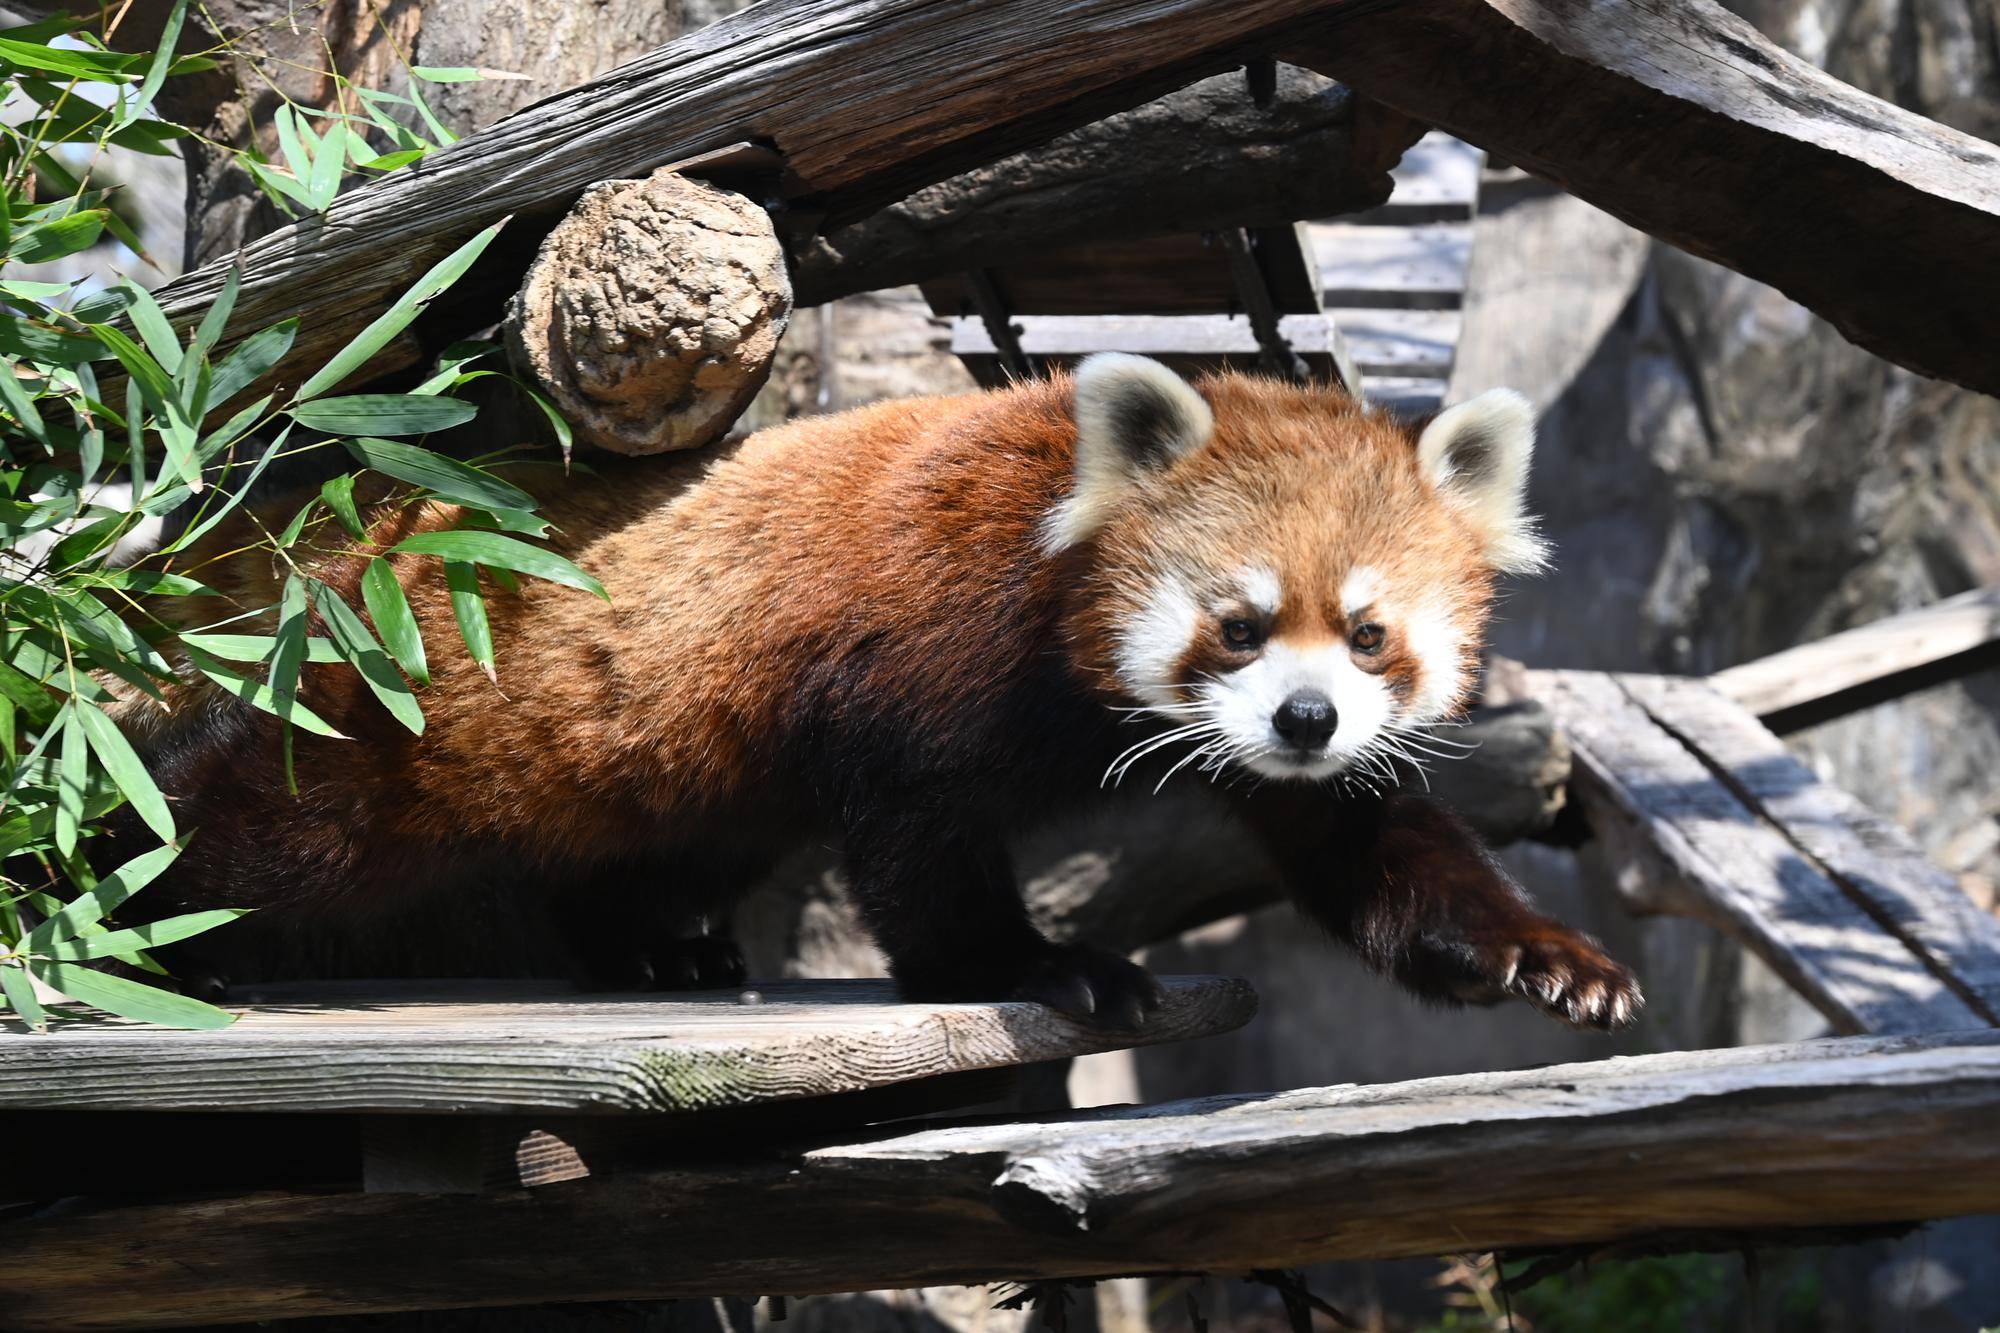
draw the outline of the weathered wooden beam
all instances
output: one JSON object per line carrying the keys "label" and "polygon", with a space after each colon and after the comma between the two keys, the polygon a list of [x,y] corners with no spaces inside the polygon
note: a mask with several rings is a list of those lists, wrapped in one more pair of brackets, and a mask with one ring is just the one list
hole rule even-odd
{"label": "weathered wooden beam", "polygon": [[1843,1032],[1928,1032],[1993,1023],[2000,964],[2000,925],[1978,918],[1974,905],[1905,841],[1897,843],[1855,801],[1821,783],[1739,707],[1697,682],[1579,672],[1533,672],[1530,687],[1563,726],[1576,756],[1571,790],[1591,828],[1624,867],[1619,886],[1638,909],[1706,919],[1751,949]]}
{"label": "weathered wooden beam", "polygon": [[2000,318],[1989,296],[2000,287],[2000,149],[1867,95],[1774,46],[1747,22],[1705,0],[1405,0],[1349,6],[1279,49],[1279,54],[1521,165],[1657,237],[1774,286],[1824,317],[1856,344],[1914,370],[1990,393],[2000,392]]}
{"label": "weathered wooden beam", "polygon": [[262,1194],[158,1204],[69,1205],[1,1221],[0,1307],[17,1330],[134,1328],[364,1312],[601,1299],[644,1299],[730,1292],[795,1293],[1187,1270],[1228,1273],[1329,1261],[1626,1240],[1683,1233],[1893,1223],[2000,1209],[2000,1033],[1851,1040],[1715,1052],[1671,1054],[1369,1087],[1346,1086],[1097,1111],[1057,1119],[937,1128],[771,1156],[694,1155],[681,1167],[489,1195]]}
{"label": "weathered wooden beam", "polygon": [[0,1040],[0,1110],[74,1110],[515,1114],[693,1112],[855,1092],[939,1075],[1017,1065],[1232,1030],[1255,1014],[1255,996],[1247,984],[1230,978],[1162,978],[1163,1003],[1136,1032],[1072,1021],[1036,1003],[920,1004],[900,1002],[888,981],[762,982],[751,992],[578,996],[565,987],[533,983],[319,983],[252,989],[235,1026],[210,1033],[173,1032],[119,1021],[68,1024],[33,1040]]}
{"label": "weathered wooden beam", "polygon": [[[799,253],[795,282],[801,304],[1015,263],[1088,242],[1284,224],[1371,208],[1389,198],[1390,171],[1424,127],[1307,70],[1279,65],[1274,93],[1266,105],[1253,104],[1241,71],[1213,76],[1158,100],[1065,133],[1041,145],[926,188],[882,210],[815,239]],[[1014,313],[1046,313],[1033,304],[1019,303]]]}
{"label": "weathered wooden beam", "polygon": [[1787,734],[2000,665],[2000,589],[1984,587],[1730,668],[1708,677],[1708,683],[1758,716],[1774,733]]}
{"label": "weathered wooden beam", "polygon": [[[782,155],[788,214],[807,230],[843,226],[935,182],[1154,98],[1271,46],[1280,32],[1305,18],[1335,12],[1357,0],[782,0],[753,6],[466,138],[443,152],[340,197],[324,215],[293,224],[245,246],[234,327],[247,332],[296,314],[300,335],[275,374],[284,383],[323,361],[432,264],[478,230],[509,214],[518,219],[459,288],[428,312],[427,325],[446,337],[497,316],[498,298],[513,288],[539,235],[593,182],[643,173],[738,141],[764,144]],[[162,288],[161,301],[176,322],[197,319],[221,289],[227,267],[217,263]],[[377,372],[416,353],[406,341],[378,358]]]}

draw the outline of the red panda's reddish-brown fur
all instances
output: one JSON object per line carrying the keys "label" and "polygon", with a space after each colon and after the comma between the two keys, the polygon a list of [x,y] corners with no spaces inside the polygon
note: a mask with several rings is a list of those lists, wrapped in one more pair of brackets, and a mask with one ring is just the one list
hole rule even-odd
{"label": "red panda's reddish-brown fur", "polygon": [[[1478,532],[1419,471],[1413,436],[1336,393],[1226,376],[1200,386],[1215,418],[1210,445],[1168,468],[1137,469],[1130,491],[1085,541],[1052,550],[1048,518],[1074,485],[1078,434],[1066,378],[965,397],[906,400],[796,422],[702,455],[609,464],[564,482],[548,467],[509,474],[542,496],[558,549],[603,581],[611,601],[529,579],[515,595],[488,584],[498,681],[489,681],[461,648],[437,559],[393,558],[430,650],[421,739],[393,723],[346,666],[307,666],[300,700],[352,739],[295,736],[296,797],[287,793],[277,725],[196,676],[169,693],[170,712],[136,699],[120,710],[195,837],[156,897],[165,905],[259,906],[266,937],[361,934],[422,899],[444,908],[471,884],[527,886],[556,910],[681,918],[719,908],[784,852],[811,838],[844,843],[864,919],[913,994],[992,998],[1015,993],[1135,1022],[1149,1003],[1149,982],[1125,962],[1049,945],[1027,925],[1004,860],[1006,835],[1091,799],[1126,740],[1116,645],[1145,595],[1121,570],[1275,561],[1285,587],[1276,635],[1336,643],[1355,630],[1339,596],[1339,571],[1363,558],[1379,578],[1422,581],[1452,618],[1454,672],[1470,667],[1493,589]],[[1265,797],[1266,783],[1239,797],[1299,876],[1292,889],[1319,920],[1418,991],[1444,1000],[1523,995],[1578,1023],[1622,1022],[1638,998],[1625,974],[1578,937],[1537,916],[1448,813],[1316,787]],[[388,503],[370,512],[369,543],[306,564],[356,609],[366,554],[459,520],[451,505]],[[276,603],[282,571],[216,537],[182,567],[250,607]],[[1364,664],[1406,696],[1422,667],[1405,643]],[[1179,669],[1190,683],[1224,669],[1213,642],[1191,641]],[[1440,900],[1423,879],[1454,885],[1466,902]],[[1528,940],[1560,943],[1542,964]]]}

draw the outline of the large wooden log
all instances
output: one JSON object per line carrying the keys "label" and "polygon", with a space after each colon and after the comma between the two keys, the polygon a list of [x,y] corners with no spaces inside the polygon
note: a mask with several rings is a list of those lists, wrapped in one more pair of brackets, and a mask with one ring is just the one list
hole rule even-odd
{"label": "large wooden log", "polygon": [[1405,0],[1347,6],[1282,54],[1537,173],[1648,233],[1776,287],[1825,318],[1856,344],[1911,369],[1990,393],[2000,392],[2000,319],[1990,295],[2000,288],[2000,149],[1860,92],[1780,49],[1712,0]]}
{"label": "large wooden log", "polygon": [[[233,326],[246,332],[297,314],[301,332],[275,377],[289,383],[324,360],[432,264],[474,232],[511,213],[518,220],[464,284],[427,316],[442,338],[497,316],[497,302],[518,280],[532,247],[588,184],[630,176],[737,142],[759,142],[783,154],[790,214],[804,223],[839,227],[916,190],[1174,89],[1271,46],[1282,29],[1352,0],[775,0],[732,15],[610,73],[514,115],[434,156],[339,198],[325,216],[293,224],[249,244],[240,255],[245,277]],[[167,285],[161,301],[176,322],[196,319],[220,291],[226,269],[214,264]],[[404,339],[377,359],[375,371],[411,360],[420,350]]]}
{"label": "large wooden log", "polygon": [[1744,1241],[1761,1229],[1892,1223],[2000,1209],[2000,1033],[1904,1039],[1854,1039],[1757,1049],[1649,1056],[1525,1071],[1220,1098],[1018,1122],[929,1129],[781,1154],[722,1157],[706,1144],[680,1167],[483,1195],[262,1194],[169,1203],[66,1205],[1,1221],[0,1306],[11,1329],[154,1327],[338,1313],[742,1292],[797,1293],[1185,1270],[1228,1273],[1322,1262],[1723,1232]]}
{"label": "large wooden log", "polygon": [[929,187],[870,216],[817,238],[799,254],[795,281],[801,306],[980,268],[1000,268],[1055,248],[1091,241],[1280,224],[1359,211],[1381,204],[1391,192],[1390,170],[1424,127],[1309,71],[1281,64],[1269,98],[1254,102],[1242,72],[1218,75],[1139,107],[1057,137],[1046,144]]}

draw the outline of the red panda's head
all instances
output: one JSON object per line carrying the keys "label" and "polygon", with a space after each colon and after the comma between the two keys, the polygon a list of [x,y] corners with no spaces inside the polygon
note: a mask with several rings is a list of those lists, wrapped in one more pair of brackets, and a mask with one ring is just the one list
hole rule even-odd
{"label": "red panda's head", "polygon": [[1538,570],[1546,555],[1523,504],[1534,422],[1527,402],[1511,391],[1493,391],[1439,414],[1418,435],[1341,393],[1225,374],[1191,386],[1157,361],[1113,353],[1085,360],[1074,377],[1075,473],[1072,490],[1044,522],[1041,540],[1051,552],[1083,547],[1090,582],[1076,627],[1081,663],[1112,691],[1169,721],[1188,746],[1175,753],[1215,768],[1236,764],[1268,777],[1313,779],[1382,766],[1415,732],[1460,711],[1471,687],[1496,573]]}

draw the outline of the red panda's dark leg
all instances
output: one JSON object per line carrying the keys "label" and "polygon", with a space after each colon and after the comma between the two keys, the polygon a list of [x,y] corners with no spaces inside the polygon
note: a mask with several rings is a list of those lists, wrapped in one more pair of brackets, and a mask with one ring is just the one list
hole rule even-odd
{"label": "red panda's dark leg", "polygon": [[1397,793],[1383,799],[1350,799],[1320,788],[1266,786],[1244,797],[1243,812],[1266,844],[1300,907],[1369,962],[1423,998],[1444,1002],[1490,1003],[1517,996],[1578,1027],[1617,1028],[1629,1024],[1643,1001],[1630,972],[1603,954],[1594,940],[1534,910],[1526,895],[1455,813],[1433,800]]}
{"label": "red panda's dark leg", "polygon": [[1033,1000],[1078,1017],[1122,1027],[1137,1027],[1158,1001],[1158,987],[1148,971],[1117,955],[1085,945],[1056,945],[1030,923],[1001,840],[941,818],[877,811],[849,825],[844,834],[851,887],[865,925],[886,956],[901,990],[910,999],[949,1001]]}

